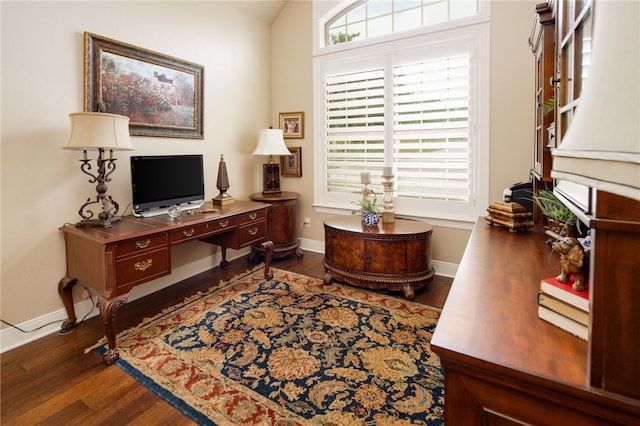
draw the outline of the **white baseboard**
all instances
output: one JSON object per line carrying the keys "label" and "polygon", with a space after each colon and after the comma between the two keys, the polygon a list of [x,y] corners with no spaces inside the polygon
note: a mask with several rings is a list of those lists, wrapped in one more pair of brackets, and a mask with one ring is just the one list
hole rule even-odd
{"label": "white baseboard", "polygon": [[[67,311],[63,308],[16,325],[24,330],[36,330],[28,333],[23,333],[12,327],[8,327],[0,331],[0,354],[48,335],[58,332],[63,321],[67,319]],[[217,266],[221,260],[221,254],[216,254],[173,269],[171,275],[161,278],[134,288],[129,296],[129,301],[133,301]],[[76,315],[79,321],[87,314],[87,319],[98,315],[98,310],[91,303],[91,299],[87,298],[74,304]],[[454,278],[458,265],[449,263],[433,261],[433,265],[438,275]],[[302,249],[313,252],[324,253],[324,242],[307,239],[300,239]],[[248,253],[250,249],[244,249],[239,251],[232,251],[233,260]],[[97,296],[93,296],[94,302]]]}
{"label": "white baseboard", "polygon": [[[23,330],[35,330],[32,332],[24,333],[13,327],[8,327],[0,331],[0,354],[58,331],[59,331],[62,323],[68,318],[65,308],[63,308],[16,325]],[[217,266],[221,260],[221,253],[172,269],[172,274],[134,288],[130,294],[128,301],[136,300],[188,278]],[[88,298],[74,303],[75,311],[78,323],[86,315],[86,319],[91,318],[99,314],[98,309],[91,303],[92,299]],[[233,256],[231,260],[249,253],[249,248],[238,251],[230,251]],[[92,290],[93,301],[96,302],[96,296]]]}

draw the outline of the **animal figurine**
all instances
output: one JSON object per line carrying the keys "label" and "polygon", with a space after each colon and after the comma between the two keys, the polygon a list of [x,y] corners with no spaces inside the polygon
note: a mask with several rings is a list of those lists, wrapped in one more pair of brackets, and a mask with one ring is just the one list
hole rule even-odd
{"label": "animal figurine", "polygon": [[577,291],[581,291],[586,288],[587,264],[585,261],[585,255],[584,248],[576,238],[570,237],[561,237],[552,243],[552,250],[561,254],[561,273],[556,278],[559,282],[568,283],[572,274],[574,277],[574,282],[572,286],[573,290]]}

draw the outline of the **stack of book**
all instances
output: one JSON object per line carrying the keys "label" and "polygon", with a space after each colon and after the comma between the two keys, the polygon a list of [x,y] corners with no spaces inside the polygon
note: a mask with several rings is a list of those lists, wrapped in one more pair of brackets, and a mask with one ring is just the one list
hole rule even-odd
{"label": "stack of book", "polygon": [[589,312],[589,302],[588,289],[583,291],[576,291],[572,289],[572,281],[568,283],[562,283],[553,278],[548,278],[541,281],[540,291],[538,293],[538,317],[584,340],[588,340]]}

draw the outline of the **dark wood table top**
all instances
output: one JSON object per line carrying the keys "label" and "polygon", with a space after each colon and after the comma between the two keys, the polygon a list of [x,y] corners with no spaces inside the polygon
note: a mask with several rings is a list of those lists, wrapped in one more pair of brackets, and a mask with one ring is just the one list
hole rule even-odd
{"label": "dark wood table top", "polygon": [[324,220],[324,225],[333,228],[356,233],[372,233],[384,235],[396,235],[411,234],[428,233],[432,232],[432,226],[427,223],[415,220],[401,219],[396,218],[393,223],[383,223],[381,219],[377,226],[370,227],[362,225],[361,214],[355,214],[353,215],[340,215],[330,217]]}
{"label": "dark wood table top", "polygon": [[547,387],[556,385],[574,387],[591,391],[587,373],[587,342],[537,318],[537,296],[541,279],[555,276],[560,272],[559,257],[544,244],[547,238],[540,227],[528,231],[510,232],[504,228],[488,225],[481,217],[475,226],[457,273],[432,340],[432,346],[435,352],[444,357],[513,377],[525,377],[528,383],[542,382]]}

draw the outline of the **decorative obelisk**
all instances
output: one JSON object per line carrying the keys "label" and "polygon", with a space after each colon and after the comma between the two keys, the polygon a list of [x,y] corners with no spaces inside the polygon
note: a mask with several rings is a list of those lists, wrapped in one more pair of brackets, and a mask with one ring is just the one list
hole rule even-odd
{"label": "decorative obelisk", "polygon": [[226,205],[234,203],[234,199],[230,195],[226,193],[229,187],[229,183],[226,166],[223,155],[221,155],[219,165],[217,180],[217,187],[220,193],[216,197],[212,199],[213,205]]}

